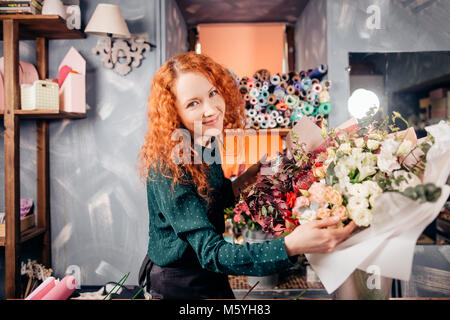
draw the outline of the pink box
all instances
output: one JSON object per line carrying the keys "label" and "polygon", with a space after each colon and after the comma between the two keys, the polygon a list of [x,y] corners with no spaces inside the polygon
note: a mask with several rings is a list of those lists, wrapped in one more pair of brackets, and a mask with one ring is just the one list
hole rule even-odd
{"label": "pink box", "polygon": [[71,68],[72,72],[68,73],[59,90],[60,100],[60,110],[68,112],[86,113],[86,89],[85,81],[86,63],[84,59],[74,47],[71,48],[59,66],[60,71],[62,67],[67,66]]}
{"label": "pink box", "polygon": [[429,98],[432,99],[441,99],[446,97],[448,89],[446,88],[440,88],[429,92]]}

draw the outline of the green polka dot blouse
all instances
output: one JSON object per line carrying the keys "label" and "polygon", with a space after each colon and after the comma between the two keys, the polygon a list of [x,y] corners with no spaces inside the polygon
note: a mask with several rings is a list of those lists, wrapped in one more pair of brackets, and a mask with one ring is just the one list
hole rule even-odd
{"label": "green polka dot blouse", "polygon": [[[175,262],[180,259],[187,248],[191,246],[196,255],[201,266],[205,269],[219,273],[240,275],[263,276],[283,271],[295,265],[296,257],[288,257],[285,247],[283,238],[257,243],[240,245],[227,242],[222,235],[225,228],[223,209],[234,204],[235,200],[230,180],[225,178],[220,163],[213,163],[208,165],[208,180],[213,190],[210,203],[199,196],[193,183],[185,184],[176,184],[172,193],[172,180],[160,174],[150,171],[149,175],[154,181],[147,180],[147,191],[149,218],[149,233],[148,254],[150,259],[157,265],[164,266]],[[211,148],[197,146],[203,152],[212,152],[213,156],[217,149],[214,141]]]}

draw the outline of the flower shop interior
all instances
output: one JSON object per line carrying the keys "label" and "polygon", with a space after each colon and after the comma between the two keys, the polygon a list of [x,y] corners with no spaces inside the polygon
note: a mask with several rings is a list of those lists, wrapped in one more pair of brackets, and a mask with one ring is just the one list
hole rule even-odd
{"label": "flower shop interior", "polygon": [[[153,75],[168,58],[189,51],[206,54],[224,66],[234,76],[245,104],[247,144],[240,150],[237,135],[225,128],[225,149],[239,150],[233,159],[223,155],[222,167],[226,178],[234,179],[266,153],[273,159],[289,147],[292,128],[306,120],[317,128],[338,127],[350,119],[361,119],[374,108],[379,119],[398,113],[403,118],[396,123],[400,130],[410,129],[418,139],[428,136],[425,127],[447,121],[450,111],[450,2],[438,0],[229,0],[221,1],[199,0],[34,0],[30,1],[8,1],[10,7],[0,6],[2,39],[0,69],[0,154],[0,295],[1,299],[24,299],[51,276],[57,279],[73,276],[77,284],[63,299],[103,299],[119,282],[122,286],[112,294],[113,299],[145,298],[138,284],[138,270],[148,247],[148,215],[146,187],[139,180],[135,162],[147,130],[147,100]],[[408,280],[388,278],[390,299],[450,298],[450,206],[447,200],[423,227],[414,243],[411,270]],[[332,299],[334,294],[328,291],[306,257],[301,255],[297,264],[286,272],[262,277],[229,275],[230,284],[237,299]],[[226,227],[224,238],[233,243],[260,242],[274,236],[263,233],[259,224],[238,224],[233,209],[224,212]],[[126,35],[105,31],[93,18],[100,4],[113,4],[125,21]],[[46,107],[39,105],[39,96],[51,91],[56,93],[56,99],[46,96]],[[31,11],[14,12],[16,3],[25,3]]]}

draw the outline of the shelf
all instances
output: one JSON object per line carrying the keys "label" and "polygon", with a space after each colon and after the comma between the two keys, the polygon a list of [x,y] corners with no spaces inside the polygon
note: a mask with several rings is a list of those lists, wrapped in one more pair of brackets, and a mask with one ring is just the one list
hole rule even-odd
{"label": "shelf", "polygon": [[[46,229],[44,228],[40,228],[35,226],[35,227],[28,229],[21,233],[20,242],[21,243],[23,243],[40,235],[44,233],[45,233]],[[0,247],[2,247],[6,245],[6,241],[4,237],[0,237]]]}
{"label": "shelf", "polygon": [[[68,112],[57,110],[16,110],[15,113],[20,119],[83,119],[87,117],[85,113],[76,113]],[[4,110],[0,110],[0,118],[3,118],[4,114]]]}
{"label": "shelf", "polygon": [[227,134],[234,135],[241,135],[243,131],[243,135],[253,135],[255,131],[259,134],[279,135],[283,137],[288,135],[288,134],[291,130],[291,128],[276,128],[274,129],[243,129],[245,130],[239,129],[225,129],[225,133]]}
{"label": "shelf", "polygon": [[[19,40],[33,40],[40,36],[48,39],[82,39],[86,37],[84,33],[75,29],[71,30],[67,28],[66,21],[57,15],[21,15],[0,15],[0,21],[7,20],[16,20],[19,24]],[[3,22],[0,25],[0,31],[3,40]]]}

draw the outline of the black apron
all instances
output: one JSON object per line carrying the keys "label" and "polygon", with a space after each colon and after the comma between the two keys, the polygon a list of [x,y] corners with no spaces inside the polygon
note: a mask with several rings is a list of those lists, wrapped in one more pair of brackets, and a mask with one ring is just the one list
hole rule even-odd
{"label": "black apron", "polygon": [[146,255],[139,271],[139,285],[147,290],[151,295],[153,299],[235,299],[234,294],[229,284],[228,275],[213,272],[203,269],[200,265],[193,249],[189,246],[180,260],[166,266],[159,266],[155,264],[149,259],[148,255]]}

